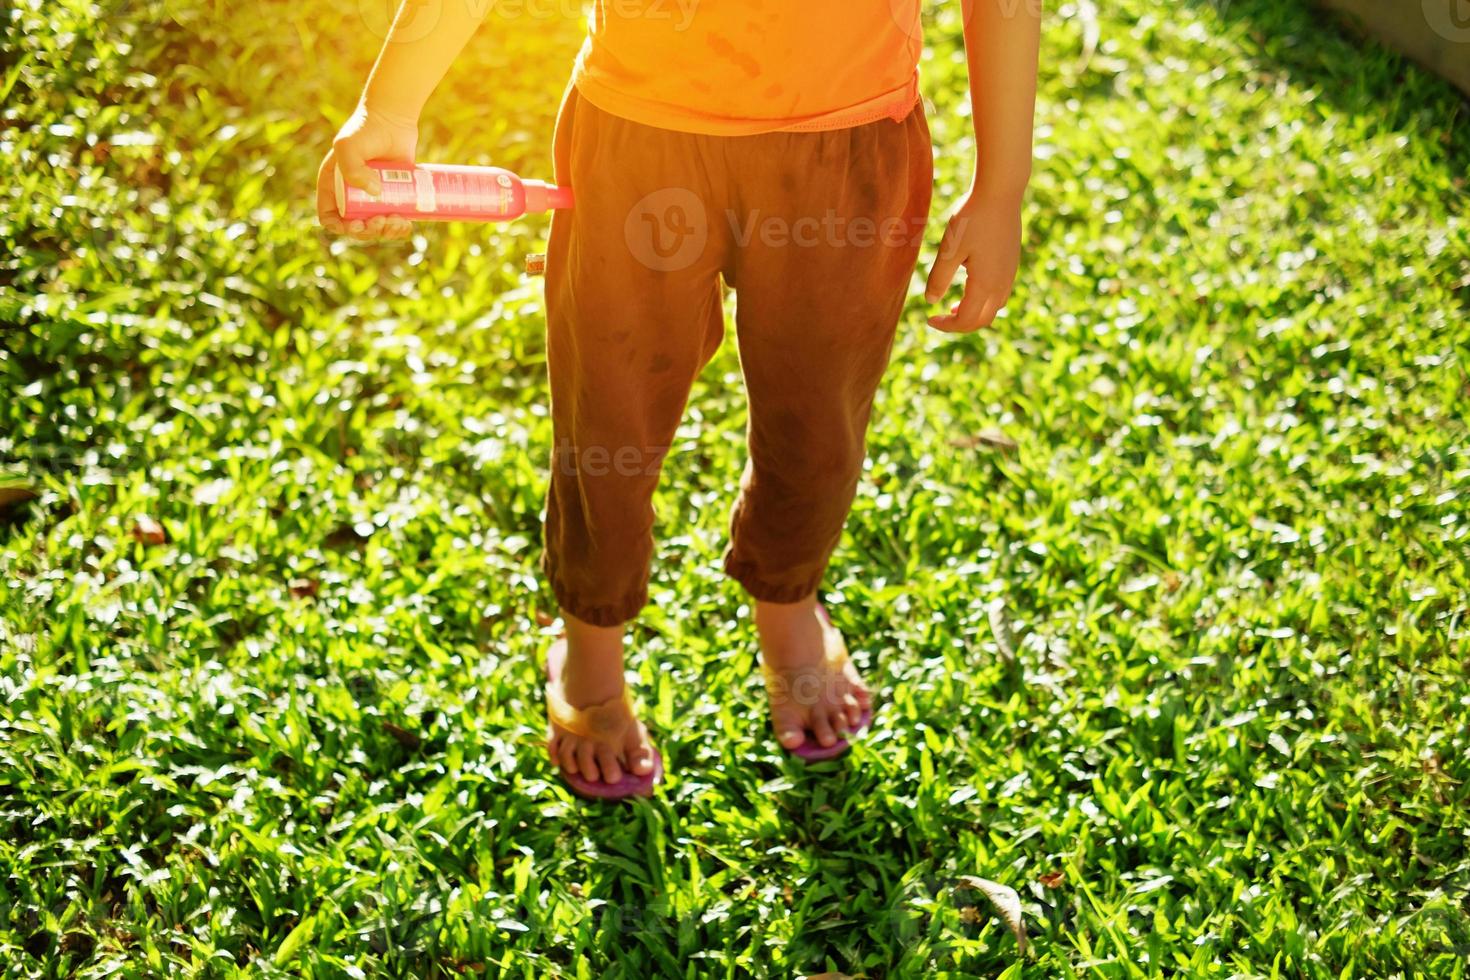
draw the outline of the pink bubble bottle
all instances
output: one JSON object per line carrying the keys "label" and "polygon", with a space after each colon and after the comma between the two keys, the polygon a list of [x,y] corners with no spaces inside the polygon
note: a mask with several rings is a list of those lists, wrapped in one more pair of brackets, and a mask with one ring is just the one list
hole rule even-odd
{"label": "pink bubble bottle", "polygon": [[573,207],[572,189],[523,178],[497,167],[429,164],[374,160],[366,164],[377,172],[382,185],[382,195],[371,195],[364,189],[346,184],[339,169],[333,178],[338,213],[346,220],[364,220],[381,215],[395,215],[417,221],[509,221],[527,214]]}

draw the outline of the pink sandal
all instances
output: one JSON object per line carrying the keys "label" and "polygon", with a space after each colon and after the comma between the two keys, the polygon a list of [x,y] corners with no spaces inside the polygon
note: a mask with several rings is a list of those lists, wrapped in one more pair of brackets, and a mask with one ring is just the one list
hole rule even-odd
{"label": "pink sandal", "polygon": [[[850,658],[841,634],[835,629],[825,607],[819,604],[818,609],[826,625],[825,669],[829,677],[844,670]],[[815,762],[834,758],[846,752],[851,747],[847,737],[840,737],[830,746],[822,746],[811,733],[807,732],[806,738],[801,744],[790,750],[791,754],[807,762]],[[779,690],[785,680],[762,659],[762,669],[768,694]],[[855,730],[848,732],[849,736],[855,738],[868,729],[872,715],[871,708],[864,708]]]}
{"label": "pink sandal", "polygon": [[[619,739],[629,725],[637,724],[631,694],[625,687],[622,696],[582,709],[575,708],[566,699],[561,680],[566,653],[566,643],[559,641],[553,643],[548,651],[546,664],[547,680],[545,691],[548,719],[558,727],[575,735],[605,743]],[[661,781],[663,770],[660,752],[654,747],[652,770],[643,776],[627,771],[616,784],[561,771],[561,777],[573,792],[585,798],[614,800],[650,796],[654,786]]]}

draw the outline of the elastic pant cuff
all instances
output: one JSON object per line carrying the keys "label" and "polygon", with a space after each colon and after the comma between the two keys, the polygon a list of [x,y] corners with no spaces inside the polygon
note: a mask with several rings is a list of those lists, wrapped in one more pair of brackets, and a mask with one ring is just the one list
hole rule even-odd
{"label": "elastic pant cuff", "polygon": [[761,579],[752,563],[735,560],[728,556],[724,560],[724,570],[727,575],[739,583],[745,591],[758,601],[778,603],[794,603],[812,595],[820,584],[823,571],[795,583],[789,581],[779,582]]}
{"label": "elastic pant cuff", "polygon": [[648,594],[646,586],[642,587],[614,602],[600,604],[589,601],[564,586],[552,572],[546,570],[546,576],[561,611],[593,626],[606,627],[618,626],[634,618],[647,602]]}

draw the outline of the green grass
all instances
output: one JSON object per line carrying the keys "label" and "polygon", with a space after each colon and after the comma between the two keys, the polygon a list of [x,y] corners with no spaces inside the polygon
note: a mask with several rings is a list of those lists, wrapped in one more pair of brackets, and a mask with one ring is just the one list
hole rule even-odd
{"label": "green grass", "polygon": [[[734,351],[723,351],[699,384],[662,490],[653,602],[637,625],[631,665],[671,773],[655,801],[617,808],[575,802],[546,768],[537,664],[553,605],[535,570],[548,435],[539,286],[517,273],[546,226],[429,228],[408,247],[353,247],[319,238],[309,208],[315,167],[375,51],[354,5],[17,2],[0,48],[0,499],[0,956],[4,977],[213,976],[784,977],[830,971],[879,977],[1464,977],[1470,948],[1470,514],[1470,229],[1465,214],[1470,118],[1446,86],[1290,3],[1108,4],[1091,61],[1072,5],[1049,19],[1024,269],[1011,310],[994,331],[960,340],[928,332],[913,300],[873,425],[870,470],[827,583],[829,603],[881,697],[874,730],[845,762],[808,770],[785,760],[768,735],[744,597],[717,572],[744,418]],[[494,19],[429,108],[423,156],[549,174],[550,124],[580,25]],[[955,11],[933,11],[926,71],[944,209],[962,188],[970,152]],[[963,874],[1019,891],[1034,952],[1026,958]],[[162,523],[166,544],[137,540],[141,517]]]}

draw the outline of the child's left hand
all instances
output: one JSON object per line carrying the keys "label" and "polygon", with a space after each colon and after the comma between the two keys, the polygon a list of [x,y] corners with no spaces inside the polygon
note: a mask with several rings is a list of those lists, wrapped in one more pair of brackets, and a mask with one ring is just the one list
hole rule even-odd
{"label": "child's left hand", "polygon": [[931,327],[945,332],[968,333],[990,325],[1009,299],[1019,264],[1021,237],[1021,195],[985,193],[973,188],[949,221],[927,280],[925,296],[930,304],[941,300],[953,282],[960,266],[966,269],[961,300],[948,313],[931,316],[927,320]]}

